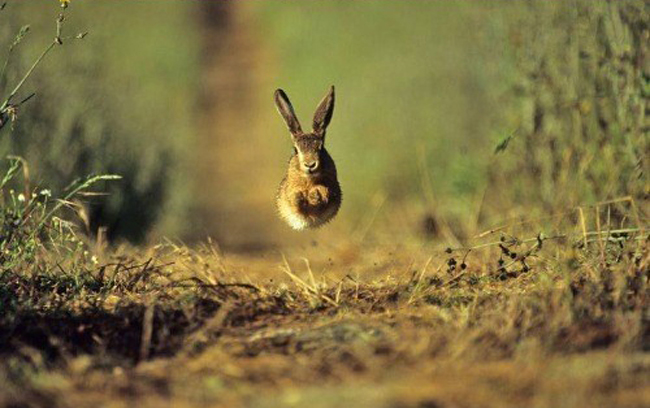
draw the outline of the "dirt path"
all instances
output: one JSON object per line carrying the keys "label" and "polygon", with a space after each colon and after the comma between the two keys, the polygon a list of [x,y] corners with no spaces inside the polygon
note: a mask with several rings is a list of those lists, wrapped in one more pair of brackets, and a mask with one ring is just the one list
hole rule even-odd
{"label": "dirt path", "polygon": [[[279,165],[269,159],[269,153],[266,148],[264,129],[259,129],[260,97],[255,92],[265,87],[261,84],[268,82],[269,59],[250,26],[252,22],[245,6],[235,3],[205,2],[202,6],[204,52],[201,106],[203,117],[196,155],[196,208],[194,212],[197,239],[210,235],[222,246],[242,250],[255,250],[267,248],[277,242],[279,225],[276,220],[273,200],[277,186]],[[270,103],[266,110],[273,109]]]}

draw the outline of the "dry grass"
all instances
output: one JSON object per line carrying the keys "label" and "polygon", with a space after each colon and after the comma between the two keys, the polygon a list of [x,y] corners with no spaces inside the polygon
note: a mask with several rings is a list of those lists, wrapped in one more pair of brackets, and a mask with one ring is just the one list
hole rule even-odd
{"label": "dry grass", "polygon": [[42,263],[3,275],[0,296],[4,310],[0,323],[1,406],[168,406],[476,407],[647,406],[650,401],[650,349],[647,298],[649,257],[646,237],[636,227],[625,233],[580,232],[574,234],[557,239],[522,239],[508,234],[509,229],[483,234],[486,240],[499,233],[504,238],[468,249],[438,250],[425,247],[318,247],[308,251],[246,255],[224,254],[211,244],[192,249],[170,243],[147,249],[124,248],[105,254],[100,266],[70,264],[71,270]]}

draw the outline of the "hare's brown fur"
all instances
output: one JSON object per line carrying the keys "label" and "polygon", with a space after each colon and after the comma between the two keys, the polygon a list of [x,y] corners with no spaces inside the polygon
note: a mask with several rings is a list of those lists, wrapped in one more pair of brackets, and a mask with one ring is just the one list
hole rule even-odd
{"label": "hare's brown fur", "polygon": [[334,87],[321,102],[314,117],[314,131],[310,133],[302,132],[300,125],[286,94],[281,90],[276,91],[276,104],[279,111],[287,123],[291,134],[294,146],[294,152],[289,161],[287,173],[280,185],[277,196],[276,202],[280,217],[286,221],[293,229],[299,230],[318,227],[330,221],[337,213],[340,207],[342,195],[338,181],[336,167],[332,158],[324,147],[325,131],[332,115],[334,103]]}

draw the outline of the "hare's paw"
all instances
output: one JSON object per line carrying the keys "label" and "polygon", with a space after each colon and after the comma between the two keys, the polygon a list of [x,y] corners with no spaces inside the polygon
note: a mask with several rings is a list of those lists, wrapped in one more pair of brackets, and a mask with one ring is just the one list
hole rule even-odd
{"label": "hare's paw", "polygon": [[309,201],[307,196],[308,195],[303,192],[296,192],[293,196],[293,205],[297,206],[299,208],[305,208],[309,206]]}
{"label": "hare's paw", "polygon": [[327,188],[321,185],[319,185],[312,188],[309,192],[307,197],[309,204],[313,206],[317,206],[322,204],[326,204],[328,201],[328,192]]}

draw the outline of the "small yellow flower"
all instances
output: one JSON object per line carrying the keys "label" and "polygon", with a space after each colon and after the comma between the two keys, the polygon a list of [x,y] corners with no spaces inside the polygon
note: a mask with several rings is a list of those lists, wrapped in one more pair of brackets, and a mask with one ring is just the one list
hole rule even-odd
{"label": "small yellow flower", "polygon": [[62,7],[65,8],[67,7],[71,0],[59,0]]}

